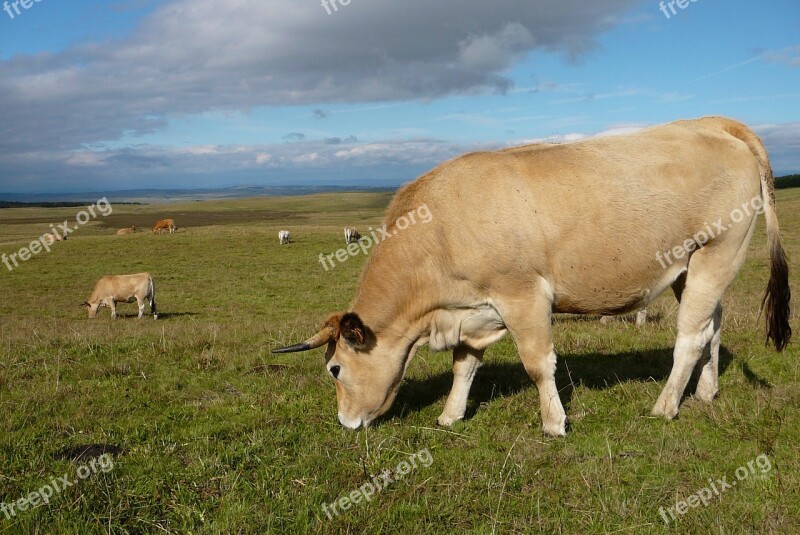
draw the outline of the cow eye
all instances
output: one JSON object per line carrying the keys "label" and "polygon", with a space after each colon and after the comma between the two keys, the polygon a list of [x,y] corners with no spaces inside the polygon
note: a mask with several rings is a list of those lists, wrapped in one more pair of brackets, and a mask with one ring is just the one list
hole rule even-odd
{"label": "cow eye", "polygon": [[338,376],[340,372],[340,367],[339,365],[335,365],[330,368],[330,373],[334,379],[338,379]]}

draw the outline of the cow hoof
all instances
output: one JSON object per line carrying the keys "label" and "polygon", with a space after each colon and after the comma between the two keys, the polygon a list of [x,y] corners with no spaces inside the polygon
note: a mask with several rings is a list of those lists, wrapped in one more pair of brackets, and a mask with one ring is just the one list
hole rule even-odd
{"label": "cow hoof", "polygon": [[697,388],[695,394],[696,397],[705,402],[711,402],[717,397],[718,393],[718,388],[712,387],[703,387],[701,383]]}
{"label": "cow hoof", "polygon": [[668,407],[662,403],[657,403],[655,407],[651,410],[651,416],[662,417],[668,420],[672,420],[677,416],[678,412],[678,407]]}
{"label": "cow hoof", "polygon": [[444,427],[449,427],[453,425],[457,421],[461,420],[464,417],[453,417],[445,416],[443,413],[437,420],[437,425]]}
{"label": "cow hoof", "polygon": [[566,430],[563,421],[561,424],[549,425],[543,425],[543,432],[546,436],[553,437],[566,437]]}

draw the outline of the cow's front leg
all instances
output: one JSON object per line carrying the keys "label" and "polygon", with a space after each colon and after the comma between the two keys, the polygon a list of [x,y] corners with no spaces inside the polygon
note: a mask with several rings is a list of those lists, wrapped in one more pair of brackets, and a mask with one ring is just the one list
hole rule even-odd
{"label": "cow's front leg", "polygon": [[443,412],[437,420],[438,425],[448,426],[459,420],[463,419],[466,409],[469,391],[477,370],[481,366],[484,350],[477,350],[464,346],[459,346],[453,350],[453,385],[445,405]]}
{"label": "cow's front leg", "polygon": [[517,346],[524,368],[535,384],[539,393],[543,432],[550,436],[564,436],[566,432],[566,416],[555,381],[556,361],[551,332],[551,313],[552,305],[545,291],[533,292],[529,297],[523,294],[517,295],[506,300],[498,300],[499,311]]}

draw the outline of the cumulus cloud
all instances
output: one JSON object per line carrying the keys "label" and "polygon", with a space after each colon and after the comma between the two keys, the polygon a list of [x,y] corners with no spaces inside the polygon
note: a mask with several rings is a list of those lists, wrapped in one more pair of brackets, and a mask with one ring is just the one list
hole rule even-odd
{"label": "cumulus cloud", "polygon": [[256,106],[391,101],[508,90],[512,85],[504,73],[518,58],[534,49],[557,51],[573,56],[593,47],[596,35],[616,24],[614,16],[623,12],[637,0],[543,0],[533,3],[527,0],[402,0],[372,0],[351,5],[328,17],[318,3],[293,0],[175,0],[151,13],[126,39],[108,43],[86,43],[55,53],[16,57],[0,62],[0,91],[5,96],[0,110],[1,139],[0,154],[44,147],[73,149],[87,143],[119,139],[122,134],[143,135],[165,127],[169,118],[213,110],[243,110]]}

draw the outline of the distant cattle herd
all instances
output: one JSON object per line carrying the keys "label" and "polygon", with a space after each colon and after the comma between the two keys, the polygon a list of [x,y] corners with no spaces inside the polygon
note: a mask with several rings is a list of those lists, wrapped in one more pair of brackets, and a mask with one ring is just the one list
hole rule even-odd
{"label": "distant cattle herd", "polygon": [[[141,273],[133,275],[122,275],[104,276],[96,283],[90,299],[80,305],[86,307],[90,318],[94,318],[101,307],[110,307],[112,319],[117,317],[116,310],[117,303],[137,303],[139,312],[138,317],[142,318],[146,303],[149,303],[154,319],[158,317],[156,310],[155,297],[155,287],[152,275],[148,273]],[[177,228],[173,219],[168,218],[157,221],[152,228],[152,234],[168,233],[174,234]],[[361,239],[361,234],[353,227],[347,225],[344,229],[344,237],[347,244],[356,242]],[[290,244],[293,238],[288,230],[280,230],[278,234],[280,245]],[[136,226],[117,229],[115,235],[128,235],[136,233]],[[44,236],[51,242],[66,240],[66,236],[55,232]]]}

